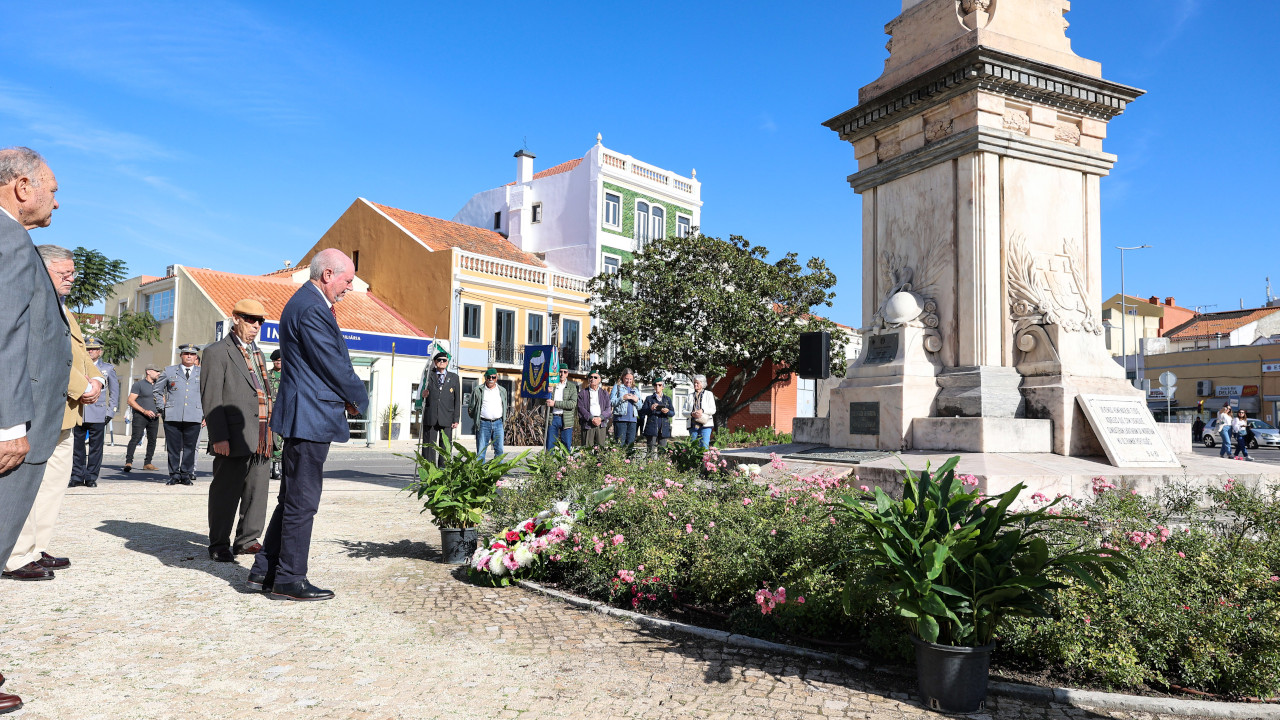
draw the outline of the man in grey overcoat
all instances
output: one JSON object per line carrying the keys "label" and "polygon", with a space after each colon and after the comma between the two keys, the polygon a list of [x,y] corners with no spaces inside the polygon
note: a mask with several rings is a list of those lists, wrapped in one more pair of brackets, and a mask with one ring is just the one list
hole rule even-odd
{"label": "man in grey overcoat", "polygon": [[[70,329],[51,279],[27,231],[50,225],[58,184],[41,155],[27,148],[0,149],[0,264],[6,279],[0,286],[0,494],[0,557],[9,557],[32,507],[48,461],[60,439],[66,403],[67,380],[72,361]],[[0,714],[17,710],[23,705],[19,696],[0,692]]]}
{"label": "man in grey overcoat", "polygon": [[154,397],[157,410],[162,409],[164,419],[165,441],[170,479],[168,485],[194,485],[195,476],[195,455],[204,418],[200,395],[200,378],[201,368],[198,362],[198,346],[191,344],[179,346],[181,360],[179,364],[166,367],[154,386]]}
{"label": "man in grey overcoat", "polygon": [[95,403],[84,407],[84,423],[75,428],[73,446],[74,457],[69,487],[96,487],[102,464],[104,437],[107,424],[111,422],[118,408],[120,399],[120,385],[114,366],[102,359],[104,350],[102,341],[97,338],[91,337],[86,340],[86,349],[90,358],[102,374],[107,384],[106,391],[102,392]]}
{"label": "man in grey overcoat", "polygon": [[[231,333],[205,348],[201,365],[200,390],[208,434],[209,450],[214,456],[208,508],[210,558],[219,562],[232,562],[236,554],[256,554],[262,547],[258,540],[265,526],[270,464],[273,445],[268,425],[274,397],[268,375],[270,370],[254,341],[265,318],[265,309],[259,301],[245,298],[233,307]],[[239,520],[233,546],[231,535],[237,515]]]}

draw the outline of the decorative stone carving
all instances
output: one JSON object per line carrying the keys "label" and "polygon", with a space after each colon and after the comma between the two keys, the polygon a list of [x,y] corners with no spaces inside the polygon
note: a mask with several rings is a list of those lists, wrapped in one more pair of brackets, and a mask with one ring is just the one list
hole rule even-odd
{"label": "decorative stone carving", "polygon": [[886,291],[877,311],[872,316],[871,331],[885,330],[908,326],[923,328],[922,338],[925,349],[934,354],[942,349],[941,335],[937,329],[940,325],[937,301],[932,295],[938,280],[937,275],[943,267],[940,254],[944,245],[937,243],[931,246],[927,254],[917,265],[919,272],[911,266],[903,256],[887,252],[883,255],[882,274]]}
{"label": "decorative stone carving", "polygon": [[1004,112],[1002,125],[1004,129],[1020,133],[1028,136],[1030,132],[1030,119],[1028,113],[1017,108],[1007,107]]}
{"label": "decorative stone carving", "polygon": [[989,13],[989,9],[992,4],[992,0],[961,0],[961,7],[963,14],[967,15],[978,10]]}
{"label": "decorative stone carving", "polygon": [[936,120],[927,122],[925,130],[925,139],[926,143],[934,142],[951,135],[953,128],[953,119],[949,118],[943,120]]}
{"label": "decorative stone carving", "polygon": [[960,19],[964,26],[970,30],[981,29],[989,24],[991,15],[994,10],[995,0],[959,0],[958,7]]}
{"label": "decorative stone carving", "polygon": [[878,161],[883,162],[893,158],[901,154],[901,141],[896,139],[891,141],[877,140],[877,157]]}
{"label": "decorative stone carving", "polygon": [[1081,129],[1079,125],[1069,121],[1057,121],[1055,129],[1055,140],[1072,145],[1079,146],[1081,138]]}
{"label": "decorative stone carving", "polygon": [[1061,253],[1035,252],[1028,249],[1025,237],[1015,233],[1010,237],[1008,260],[1009,302],[1017,348],[1024,353],[1034,353],[1056,359],[1057,354],[1049,335],[1043,331],[1043,326],[1056,326],[1066,332],[1083,332],[1101,335],[1103,328],[1087,299],[1086,286],[1078,262],[1079,250],[1075,241],[1069,238],[1064,239]]}

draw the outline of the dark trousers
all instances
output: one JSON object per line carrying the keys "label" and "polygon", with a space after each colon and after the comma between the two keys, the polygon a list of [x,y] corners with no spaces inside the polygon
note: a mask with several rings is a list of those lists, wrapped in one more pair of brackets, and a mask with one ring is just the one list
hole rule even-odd
{"label": "dark trousers", "polygon": [[421,453],[426,460],[438,466],[439,464],[435,447],[442,435],[452,441],[453,429],[451,425],[444,426],[427,425],[423,427],[423,441],[421,449]]}
{"label": "dark trousers", "polygon": [[168,461],[168,470],[171,478],[195,478],[195,457],[200,435],[201,423],[197,422],[171,422],[165,421],[166,447]]}
{"label": "dark trousers", "polygon": [[238,529],[235,536],[234,549],[239,549],[257,540],[265,527],[268,492],[270,459],[258,455],[231,457],[215,455],[213,461],[213,474],[209,492],[208,512],[210,549],[231,548],[231,534],[238,516]]}
{"label": "dark trousers", "polygon": [[650,436],[646,436],[646,457],[654,457],[656,454],[655,448],[667,448],[669,437]]}
{"label": "dark trousers", "polygon": [[73,460],[70,483],[71,486],[79,486],[88,483],[96,483],[101,469],[103,448],[105,423],[90,423],[86,422],[73,428]]}
{"label": "dark trousers", "polygon": [[314,519],[321,496],[323,466],[330,448],[330,443],[286,438],[283,453],[283,471],[277,505],[272,515],[263,540],[263,550],[257,554],[251,573],[274,576],[273,582],[282,584],[305,580],[307,575],[309,550]]}
{"label": "dark trousers", "polygon": [[139,413],[134,413],[132,423],[132,435],[126,451],[125,464],[131,465],[133,461],[135,450],[145,432],[147,441],[144,464],[151,464],[153,461],[159,425],[159,415],[155,418],[149,418]]}
{"label": "dark trousers", "polygon": [[615,438],[619,445],[625,446],[632,444],[636,441],[638,423],[633,421],[614,421]]}
{"label": "dark trousers", "polygon": [[564,415],[553,415],[547,429],[547,434],[545,442],[545,449],[549,450],[555,447],[557,443],[563,444],[567,448],[572,448],[573,440],[573,427],[564,427]]}
{"label": "dark trousers", "polygon": [[592,426],[588,420],[583,424],[584,434],[583,445],[587,447],[596,446],[603,446],[607,444],[608,440],[608,430],[605,424],[598,426]]}

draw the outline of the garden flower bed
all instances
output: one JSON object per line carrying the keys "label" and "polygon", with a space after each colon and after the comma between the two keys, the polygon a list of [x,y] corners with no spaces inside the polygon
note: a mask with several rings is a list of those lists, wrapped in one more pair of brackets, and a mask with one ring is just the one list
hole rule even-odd
{"label": "garden flower bed", "polygon": [[[869,496],[855,476],[793,475],[778,458],[766,467],[732,466],[712,449],[695,465],[677,455],[646,461],[617,448],[538,456],[527,480],[500,495],[486,529],[489,535],[473,560],[473,573],[499,583],[523,577],[617,606],[759,637],[910,666],[911,645],[886,593],[867,581],[871,566],[858,552],[868,542],[852,524],[832,514],[831,502],[846,496],[865,503]],[[1272,698],[1280,693],[1280,500],[1275,493],[1230,484],[1201,498],[1187,489],[1168,487],[1159,501],[1138,496],[1098,477],[1091,497],[1065,500],[1052,508],[1078,520],[1060,523],[1047,539],[1053,545],[1100,548],[1132,559],[1127,577],[1111,581],[1099,595],[1073,583],[1054,593],[1048,618],[1014,618],[1000,626],[993,674],[1041,683],[1137,692],[1176,693],[1187,689],[1232,698]],[[1033,494],[1021,500],[1033,507],[1053,500]]]}

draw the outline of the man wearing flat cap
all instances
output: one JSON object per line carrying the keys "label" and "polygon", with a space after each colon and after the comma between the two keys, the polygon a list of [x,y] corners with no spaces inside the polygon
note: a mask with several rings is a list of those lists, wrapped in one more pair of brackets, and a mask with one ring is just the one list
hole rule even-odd
{"label": "man wearing flat cap", "polygon": [[85,345],[89,358],[101,373],[106,383],[106,389],[100,393],[96,402],[84,407],[84,423],[74,428],[73,443],[74,456],[69,487],[96,487],[102,463],[104,432],[106,425],[111,422],[118,408],[120,397],[120,385],[114,366],[102,359],[104,351],[103,344],[98,338],[91,337],[86,340]]}
{"label": "man wearing flat cap", "polygon": [[233,308],[231,333],[205,348],[201,364],[200,391],[208,433],[209,452],[214,456],[208,508],[210,558],[219,562],[232,562],[236,554],[256,554],[262,547],[258,540],[265,526],[268,495],[268,473],[272,452],[272,434],[268,427],[275,395],[267,364],[255,341],[265,319],[265,309],[261,303],[251,298],[237,302]]}
{"label": "man wearing flat cap", "polygon": [[420,385],[422,420],[422,454],[428,461],[439,464],[435,448],[442,434],[452,441],[452,432],[459,426],[461,406],[461,392],[459,375],[448,370],[450,356],[445,352],[437,352],[433,358],[433,366],[425,371]]}
{"label": "man wearing flat cap", "polygon": [[163,410],[165,437],[169,476],[168,485],[194,485],[195,476],[195,456],[204,417],[200,394],[200,381],[199,348],[192,343],[179,346],[180,363],[166,368],[156,385],[155,394],[156,405]]}
{"label": "man wearing flat cap", "polygon": [[155,395],[155,386],[160,376],[160,368],[152,364],[146,364],[144,371],[144,377],[134,382],[127,398],[127,403],[132,411],[132,434],[126,450],[125,463],[122,470],[127,473],[131,471],[135,450],[145,432],[147,440],[143,470],[157,470],[156,466],[152,465],[154,455],[159,423],[159,414],[156,410]]}

